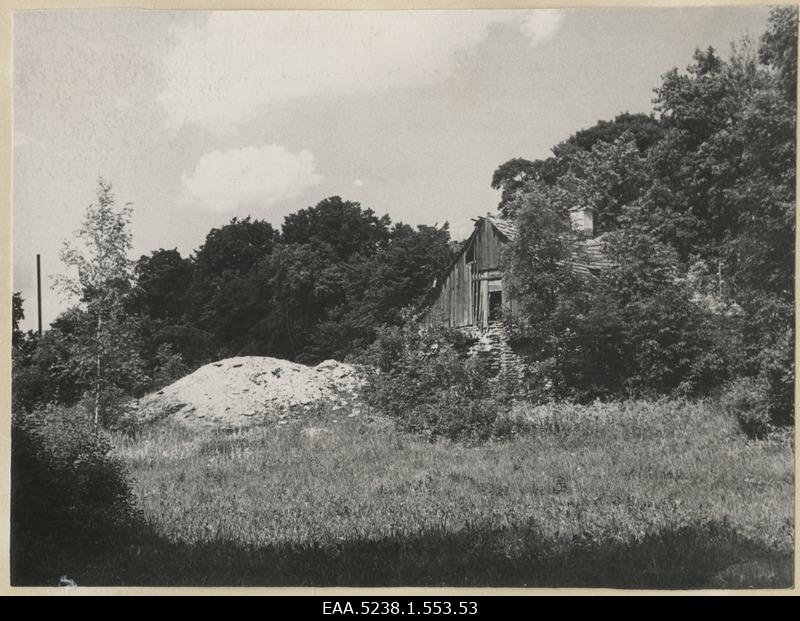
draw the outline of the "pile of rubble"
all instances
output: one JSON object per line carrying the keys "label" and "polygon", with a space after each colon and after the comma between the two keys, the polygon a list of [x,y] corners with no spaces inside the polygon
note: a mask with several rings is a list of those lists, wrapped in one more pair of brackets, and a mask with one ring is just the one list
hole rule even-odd
{"label": "pile of rubble", "polygon": [[329,360],[312,367],[275,358],[249,356],[231,358],[208,364],[161,390],[145,397],[134,405],[137,419],[145,421],[169,416],[182,423],[192,426],[239,426],[284,419],[293,414],[300,414],[317,405],[328,404],[334,411],[346,408],[351,412],[359,412],[352,407],[363,381],[361,374],[351,365]]}

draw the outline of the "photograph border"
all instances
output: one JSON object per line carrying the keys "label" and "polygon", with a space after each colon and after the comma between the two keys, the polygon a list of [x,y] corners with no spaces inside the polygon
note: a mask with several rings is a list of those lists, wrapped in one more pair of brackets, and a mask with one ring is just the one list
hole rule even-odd
{"label": "photograph border", "polygon": [[[396,587],[388,588],[312,587],[79,587],[72,589],[56,587],[14,587],[10,585],[9,549],[10,541],[11,314],[12,276],[13,257],[12,232],[13,163],[12,159],[13,15],[14,11],[79,9],[184,10],[357,10],[574,8],[605,8],[714,7],[756,5],[795,5],[799,2],[767,2],[751,0],[708,1],[672,0],[639,1],[565,0],[558,1],[506,0],[495,2],[467,0],[261,0],[91,0],[6,0],[0,8],[0,40],[2,95],[0,102],[0,245],[3,251],[0,267],[0,293],[7,302],[0,304],[0,398],[0,423],[2,430],[0,437],[0,546],[3,551],[0,561],[0,593],[11,595],[187,595],[195,594],[248,595],[374,596],[378,597],[435,595],[439,596],[528,595],[705,595],[799,595],[797,577],[799,568],[796,544],[798,504],[797,487],[797,453],[795,449],[795,522],[794,587],[787,589],[710,590],[701,589],[686,591],[677,590],[589,588],[482,588]],[[795,383],[795,411],[800,391]],[[799,261],[795,252],[795,275]],[[795,279],[795,301],[799,286]],[[799,435],[795,426],[795,441]]]}

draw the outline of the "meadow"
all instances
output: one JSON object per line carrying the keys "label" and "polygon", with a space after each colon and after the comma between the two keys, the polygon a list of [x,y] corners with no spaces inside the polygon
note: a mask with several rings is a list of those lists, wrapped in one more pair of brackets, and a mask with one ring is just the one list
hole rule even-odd
{"label": "meadow", "polygon": [[375,416],[346,417],[347,412],[316,411],[283,424],[228,430],[191,431],[166,421],[115,438],[114,454],[126,464],[147,527],[138,540],[74,576],[79,584],[303,586],[546,586],[694,588],[788,587],[793,583],[794,517],[793,437],[788,433],[751,441],[714,402],[662,401],[514,407],[507,419],[516,431],[510,439],[470,446],[399,432],[388,420]]}

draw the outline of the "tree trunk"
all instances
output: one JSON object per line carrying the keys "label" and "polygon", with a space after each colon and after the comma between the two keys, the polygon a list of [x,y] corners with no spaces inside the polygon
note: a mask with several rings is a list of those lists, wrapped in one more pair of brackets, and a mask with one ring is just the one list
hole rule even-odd
{"label": "tree trunk", "polygon": [[100,332],[101,328],[101,314],[98,310],[96,340],[96,383],[95,396],[94,419],[95,428],[99,423],[100,400],[101,394],[101,336]]}

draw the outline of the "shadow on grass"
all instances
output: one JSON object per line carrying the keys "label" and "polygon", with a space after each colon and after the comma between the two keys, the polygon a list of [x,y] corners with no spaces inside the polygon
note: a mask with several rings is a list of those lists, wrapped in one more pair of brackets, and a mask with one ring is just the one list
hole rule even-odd
{"label": "shadow on grass", "polygon": [[543,541],[533,528],[469,529],[456,533],[431,532],[410,537],[398,536],[372,541],[347,541],[332,545],[305,545],[250,548],[222,540],[192,545],[166,541],[153,535],[139,535],[134,542],[103,547],[76,548],[39,541],[32,546],[12,545],[12,585],[55,585],[60,575],[66,574],[82,586],[379,586],[598,587],[690,589],[695,588],[790,588],[793,582],[793,554],[776,552],[741,537],[725,524],[710,523],[651,535],[634,544],[598,543],[580,538],[568,541]]}

